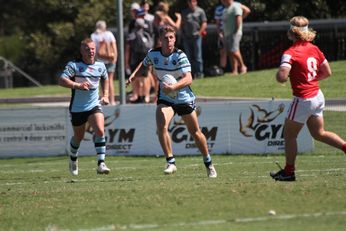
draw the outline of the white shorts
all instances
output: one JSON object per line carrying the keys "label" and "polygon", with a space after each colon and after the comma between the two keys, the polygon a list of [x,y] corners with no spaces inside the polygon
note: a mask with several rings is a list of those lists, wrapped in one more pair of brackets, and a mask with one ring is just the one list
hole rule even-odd
{"label": "white shorts", "polygon": [[323,116],[323,110],[325,106],[325,101],[324,96],[321,90],[319,90],[318,94],[314,97],[310,98],[306,98],[294,97],[294,98],[287,112],[286,118],[291,120],[297,122],[305,124],[309,117],[312,116]]}

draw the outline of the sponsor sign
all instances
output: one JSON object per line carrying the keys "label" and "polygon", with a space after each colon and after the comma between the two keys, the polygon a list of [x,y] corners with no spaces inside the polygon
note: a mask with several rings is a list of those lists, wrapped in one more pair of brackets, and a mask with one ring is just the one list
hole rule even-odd
{"label": "sponsor sign", "polygon": [[[289,101],[262,101],[232,102],[199,103],[196,110],[201,130],[205,136],[210,153],[215,154],[236,154],[241,153],[245,154],[260,153],[284,153],[283,126],[286,112],[289,106]],[[58,108],[34,108],[0,109],[0,157],[19,156],[45,156],[66,154],[66,151],[69,147],[69,141],[73,133],[68,108],[62,107]],[[155,116],[156,104],[138,104],[136,105],[121,105],[104,107],[107,155],[164,155],[157,137]],[[178,116],[174,116],[168,128],[172,139],[173,153],[177,155],[192,155],[200,153],[182,118]],[[79,151],[80,155],[96,155],[93,141],[94,137],[93,129],[87,123],[85,136]],[[305,126],[298,136],[298,152],[307,152],[313,150],[313,140]]]}
{"label": "sponsor sign", "polygon": [[18,108],[14,109],[0,109],[0,157],[21,156],[46,156],[64,154],[66,153],[66,119],[67,109],[63,108]]}

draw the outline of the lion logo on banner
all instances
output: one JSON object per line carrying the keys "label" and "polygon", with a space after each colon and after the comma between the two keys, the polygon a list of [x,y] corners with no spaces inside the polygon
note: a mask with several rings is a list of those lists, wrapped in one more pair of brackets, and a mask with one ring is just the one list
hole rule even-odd
{"label": "lion logo on banner", "polygon": [[274,120],[284,111],[285,105],[283,104],[279,104],[277,109],[269,112],[265,109],[264,109],[259,106],[254,104],[249,107],[251,112],[247,120],[246,124],[243,124],[242,117],[242,113],[240,113],[239,118],[239,129],[240,133],[244,135],[246,137],[251,137],[253,136],[256,129],[260,124],[269,123]]}

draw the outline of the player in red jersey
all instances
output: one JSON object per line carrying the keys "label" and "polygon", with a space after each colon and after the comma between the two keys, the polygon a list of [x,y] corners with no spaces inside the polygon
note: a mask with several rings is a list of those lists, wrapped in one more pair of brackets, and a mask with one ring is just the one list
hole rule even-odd
{"label": "player in red jersey", "polygon": [[297,154],[297,137],[300,131],[306,123],[311,135],[314,139],[322,142],[342,150],[346,153],[346,142],[335,133],[324,130],[323,110],[325,103],[324,96],[317,82],[331,76],[331,69],[328,62],[323,54],[318,47],[311,43],[314,39],[316,35],[315,31],[308,27],[309,20],[302,16],[295,16],[290,21],[290,28],[288,31],[288,38],[293,41],[293,45],[287,50],[284,53],[281,60],[281,64],[276,75],[277,81],[281,83],[285,82],[290,79],[292,89],[294,97],[286,116],[284,127],[284,134],[286,163],[285,168],[277,172],[271,172],[270,174],[273,179],[281,181],[295,181],[295,162]]}

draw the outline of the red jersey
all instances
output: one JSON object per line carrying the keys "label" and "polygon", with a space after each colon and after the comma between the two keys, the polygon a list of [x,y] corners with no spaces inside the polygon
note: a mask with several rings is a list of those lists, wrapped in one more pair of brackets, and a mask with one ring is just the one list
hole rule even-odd
{"label": "red jersey", "polygon": [[316,96],[319,90],[319,86],[317,78],[317,73],[320,67],[320,65],[327,61],[324,55],[317,46],[309,42],[305,41],[298,40],[287,50],[284,53],[281,60],[281,66],[285,66],[290,68],[290,72],[289,74],[291,85],[292,90],[294,96],[304,98],[310,98]]}

